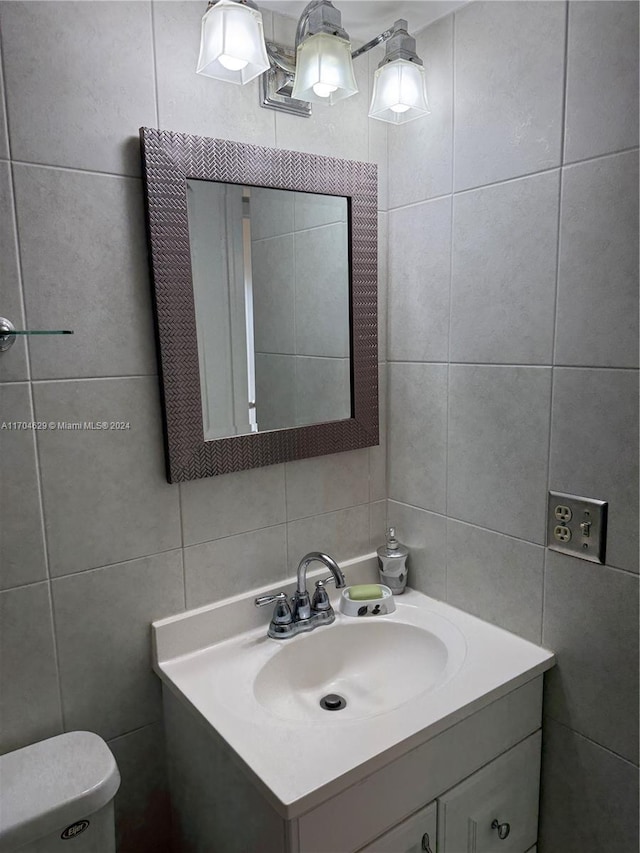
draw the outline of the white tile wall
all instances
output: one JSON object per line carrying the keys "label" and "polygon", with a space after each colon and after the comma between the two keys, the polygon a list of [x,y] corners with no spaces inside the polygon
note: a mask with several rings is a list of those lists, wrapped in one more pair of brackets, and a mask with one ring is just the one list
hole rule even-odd
{"label": "white tile wall", "polygon": [[[426,120],[390,129],[389,432],[389,520],[411,549],[411,584],[558,652],[558,665],[548,677],[540,846],[547,853],[637,849],[638,679],[638,298],[637,3],[623,2],[472,2],[418,36],[431,55],[430,87],[438,86],[438,109]],[[610,504],[607,566],[546,552],[546,496],[549,488],[606,499]],[[452,222],[432,220],[425,230],[424,210],[452,204]],[[443,257],[451,247],[451,275]],[[447,144],[443,127],[454,126]],[[442,376],[437,387],[425,377]]]}
{"label": "white tile wall", "polygon": [[[3,309],[19,328],[73,328],[71,338],[20,340],[0,361],[0,420],[126,421],[131,427],[121,431],[0,432],[2,482],[20,480],[20,488],[2,490],[0,595],[3,656],[0,692],[3,752],[77,726],[94,730],[109,738],[124,777],[116,807],[120,853],[160,853],[168,834],[155,831],[166,815],[166,787],[161,747],[159,683],[150,671],[148,623],[191,604],[208,602],[288,573],[305,551],[322,547],[340,558],[366,553],[381,538],[386,510],[385,451],[357,452],[338,473],[333,459],[313,461],[313,483],[291,470],[291,488],[308,516],[301,520],[290,499],[287,515],[285,465],[170,486],[165,479],[137,136],[143,125],[379,163],[381,209],[386,209],[386,126],[367,121],[369,57],[357,66],[363,94],[330,112],[321,108],[313,120],[283,118],[258,107],[258,80],[241,89],[195,75],[202,2],[19,2],[0,2],[0,286]],[[385,332],[385,236],[381,236],[381,333]],[[291,36],[290,23],[276,16],[280,35]],[[265,14],[265,31],[272,36],[272,15]],[[382,380],[386,354],[380,349]]]}
{"label": "white tile wall", "polygon": [[[17,346],[2,368],[0,391],[40,418],[131,420],[132,430],[112,435],[43,432],[14,446],[24,486],[20,516],[29,529],[29,547],[12,548],[1,597],[3,646],[15,650],[1,694],[5,750],[80,725],[109,736],[123,771],[123,794],[118,805],[119,853],[145,853],[162,849],[139,829],[165,795],[159,744],[157,685],[149,671],[148,621],[185,607],[185,560],[187,600],[214,600],[242,586],[294,569],[303,552],[320,547],[344,559],[379,545],[386,509],[411,549],[415,585],[524,635],[558,644],[559,662],[550,691],[542,807],[544,850],[560,853],[596,846],[627,851],[636,839],[633,748],[630,668],[604,675],[601,655],[585,656],[580,641],[589,619],[588,648],[617,649],[628,662],[637,551],[632,481],[637,428],[632,411],[637,387],[637,292],[633,227],[637,132],[636,5],[628,2],[477,2],[427,28],[417,39],[428,73],[431,118],[389,130],[366,119],[370,80],[380,49],[356,68],[363,94],[308,121],[257,109],[257,83],[240,89],[195,76],[199,2],[0,3],[3,91],[0,100],[0,160],[14,156],[13,173],[0,161],[0,188],[6,201],[18,190],[19,246],[26,279],[22,287],[11,215],[0,227],[0,278],[15,316],[24,323],[65,305],[77,333],[72,350],[51,342]],[[137,130],[142,124],[379,163],[379,206],[393,233],[389,288],[389,487],[383,450],[364,451],[336,478],[332,458],[314,460],[307,489],[302,471],[281,467],[175,487],[164,483],[157,387],[154,371],[139,198],[138,165]],[[609,566],[588,566],[570,557],[548,560],[546,598],[541,567],[546,489],[562,482],[568,491],[586,490],[615,504]],[[249,556],[263,534],[276,542],[269,570],[237,574],[232,565],[240,538]],[[625,721],[616,727],[581,697],[596,695],[613,680]],[[381,340],[386,324],[385,230],[380,228]],[[266,15],[266,31],[291,42],[291,21]],[[127,325],[124,340],[104,333],[118,319]],[[384,390],[387,352],[379,352]],[[311,514],[300,519],[295,494]],[[575,604],[582,618],[564,618]]]}
{"label": "white tile wall", "polygon": [[569,3],[569,20],[567,54],[567,90],[565,146],[565,162],[572,162],[638,145],[638,99],[629,97],[629,83],[638,77],[638,2],[609,2],[601,0]]}

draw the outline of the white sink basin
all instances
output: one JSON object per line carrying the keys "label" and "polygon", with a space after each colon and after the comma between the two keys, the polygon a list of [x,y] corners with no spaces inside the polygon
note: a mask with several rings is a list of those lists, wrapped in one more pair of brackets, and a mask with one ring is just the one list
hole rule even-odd
{"label": "white sink basin", "polygon": [[[270,613],[254,608],[254,595],[283,589],[291,594],[295,587],[294,579],[277,587],[258,590],[153,623],[154,667],[166,687],[193,710],[195,718],[216,732],[277,811],[288,819],[304,813],[328,795],[364,778],[379,766],[386,764],[532,679],[554,664],[552,653],[459,610],[409,589],[396,599],[395,613],[354,619],[337,612],[335,622],[283,641],[266,637]],[[368,556],[341,566],[352,584],[372,582],[377,576],[376,557]],[[348,704],[340,710],[324,710],[319,703],[326,694],[340,694]],[[326,570],[309,573],[308,586]],[[340,591],[332,591],[335,609]]]}
{"label": "white sink basin", "polygon": [[[281,642],[281,647],[260,669],[254,681],[254,694],[259,703],[273,713],[286,719],[325,722],[328,714],[333,715],[332,724],[349,719],[359,719],[385,713],[423,693],[437,688],[455,673],[463,663],[466,646],[461,633],[448,621],[432,615],[430,630],[394,620],[392,615],[382,621],[352,620],[317,629],[311,633]],[[337,694],[346,700],[346,707],[330,712],[321,707],[320,700],[328,694]]]}

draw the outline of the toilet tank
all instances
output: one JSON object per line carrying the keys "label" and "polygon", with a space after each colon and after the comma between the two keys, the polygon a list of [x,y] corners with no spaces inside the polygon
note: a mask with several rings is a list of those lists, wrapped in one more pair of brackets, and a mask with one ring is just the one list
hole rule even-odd
{"label": "toilet tank", "polygon": [[120,777],[114,757],[105,742],[95,733],[78,731],[64,734],[0,756],[0,853],[115,853],[115,835],[113,799],[119,787]]}

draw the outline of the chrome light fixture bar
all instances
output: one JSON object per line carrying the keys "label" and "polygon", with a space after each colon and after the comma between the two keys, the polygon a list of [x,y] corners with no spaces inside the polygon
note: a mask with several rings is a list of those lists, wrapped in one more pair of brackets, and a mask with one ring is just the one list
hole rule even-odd
{"label": "chrome light fixture bar", "polygon": [[261,15],[253,0],[211,0],[202,21],[201,46],[197,72],[227,82],[246,83],[261,74],[261,106],[299,115],[310,116],[312,103],[334,104],[358,92],[352,60],[382,43],[387,42],[385,56],[375,73],[373,95],[369,113],[371,118],[398,124],[429,114],[423,64],[415,50],[415,40],[407,31],[407,21],[398,19],[393,26],[352,53],[348,34],[342,26],[340,13],[329,0],[313,0],[304,9],[298,22],[294,50],[271,42],[265,42]]}

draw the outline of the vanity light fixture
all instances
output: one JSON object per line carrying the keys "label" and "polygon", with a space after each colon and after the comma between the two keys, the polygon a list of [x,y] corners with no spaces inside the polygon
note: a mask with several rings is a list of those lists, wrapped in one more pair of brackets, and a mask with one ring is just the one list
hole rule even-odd
{"label": "vanity light fixture", "polygon": [[386,43],[385,56],[379,64],[374,76],[374,87],[369,113],[369,117],[396,124],[405,123],[430,113],[427,100],[425,72],[422,60],[417,56],[415,39],[407,33],[407,21],[400,19],[394,23],[393,33]]}
{"label": "vanity light fixture", "polygon": [[203,75],[224,81],[239,84],[245,84],[269,69],[270,65],[264,38],[262,16],[253,0],[211,0],[202,19],[200,52],[196,72]]}
{"label": "vanity light fixture", "polygon": [[429,114],[423,63],[416,53],[415,39],[407,33],[407,22],[403,19],[353,52],[348,34],[341,25],[341,14],[329,0],[313,0],[305,7],[298,21],[294,49],[269,42],[265,43],[261,15],[253,0],[211,0],[202,21],[201,49],[196,72],[234,83],[246,83],[262,73],[261,106],[303,116],[310,116],[312,103],[334,104],[358,92],[352,61],[375,46],[387,42],[385,56],[375,73],[373,95],[369,113],[371,118],[396,124],[403,123]]}
{"label": "vanity light fixture", "polygon": [[296,54],[295,74],[292,96],[296,100],[333,104],[357,93],[358,89],[354,74],[349,36],[341,25],[341,13],[327,0],[318,0],[307,5],[298,23],[295,46]]}

